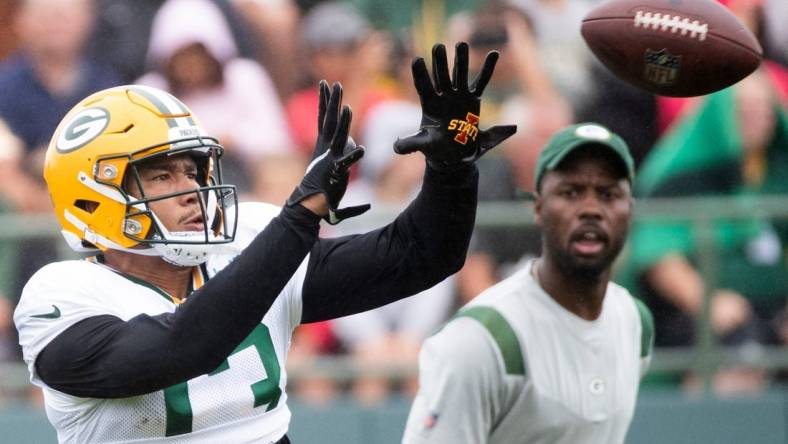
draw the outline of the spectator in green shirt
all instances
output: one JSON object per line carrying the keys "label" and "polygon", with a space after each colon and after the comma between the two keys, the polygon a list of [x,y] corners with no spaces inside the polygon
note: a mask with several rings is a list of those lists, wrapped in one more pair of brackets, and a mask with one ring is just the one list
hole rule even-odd
{"label": "spectator in green shirt", "polygon": [[[715,282],[706,282],[698,269],[698,236],[689,222],[649,221],[635,224],[631,238],[630,265],[633,272],[633,290],[643,298],[654,312],[657,346],[679,346],[693,344],[695,337],[695,319],[701,310],[704,292],[711,290],[711,327],[724,344],[779,343],[776,320],[785,308],[788,285],[785,247],[788,243],[788,221],[767,219],[754,214],[746,219],[714,220],[712,233],[715,249]],[[763,72],[759,71],[736,86],[709,96],[660,140],[642,164],[635,187],[636,196],[645,197],[729,196],[746,207],[748,198],[788,193],[788,117],[783,106],[776,101],[772,84]],[[720,379],[718,389],[735,391],[759,385],[761,379],[747,372],[729,380]]]}

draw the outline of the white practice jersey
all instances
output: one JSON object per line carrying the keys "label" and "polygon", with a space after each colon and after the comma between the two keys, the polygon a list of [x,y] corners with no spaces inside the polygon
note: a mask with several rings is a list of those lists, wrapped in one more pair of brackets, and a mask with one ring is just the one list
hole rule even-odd
{"label": "white practice jersey", "polygon": [[[301,290],[306,270],[307,257],[272,305],[260,324],[217,369],[210,373],[153,393],[123,399],[99,399],[75,397],[49,388],[37,375],[34,364],[39,353],[55,337],[73,324],[92,316],[109,315],[128,320],[140,314],[154,315],[174,311],[177,305],[166,293],[150,284],[118,273],[95,261],[83,260],[64,261],[45,266],[32,277],[25,287],[14,317],[32,383],[43,388],[47,416],[57,431],[61,443],[98,443],[121,442],[146,443],[270,443],[280,439],[286,433],[290,418],[285,391],[286,381],[285,364],[292,331],[301,319]],[[246,203],[240,205],[238,229],[234,243],[223,247],[224,254],[213,255],[205,265],[208,279],[220,271],[279,213],[279,208],[266,204]],[[199,287],[206,276],[195,267],[194,288]]]}
{"label": "white practice jersey", "polygon": [[559,305],[533,280],[532,261],[516,274],[484,292],[467,305],[440,331],[425,341],[420,357],[420,387],[407,422],[403,443],[500,444],[613,444],[623,443],[634,412],[640,379],[649,365],[653,341],[653,321],[647,308],[621,287],[612,283],[608,285],[601,314],[594,322],[581,319]]}

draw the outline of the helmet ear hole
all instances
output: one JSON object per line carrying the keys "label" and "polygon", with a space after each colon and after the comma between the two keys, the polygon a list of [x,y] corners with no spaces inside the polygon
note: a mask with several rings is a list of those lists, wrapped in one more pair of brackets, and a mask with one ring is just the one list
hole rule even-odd
{"label": "helmet ear hole", "polygon": [[74,206],[90,214],[94,213],[99,207],[100,203],[95,201],[79,199],[74,202]]}

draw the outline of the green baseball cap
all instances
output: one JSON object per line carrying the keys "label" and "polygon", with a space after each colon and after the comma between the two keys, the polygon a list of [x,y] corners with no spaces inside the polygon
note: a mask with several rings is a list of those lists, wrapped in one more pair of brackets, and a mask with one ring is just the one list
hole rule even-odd
{"label": "green baseball cap", "polygon": [[622,161],[626,169],[628,178],[631,183],[634,178],[634,161],[624,140],[619,136],[601,125],[594,123],[580,123],[566,127],[554,134],[541,151],[535,167],[535,189],[536,191],[545,172],[554,170],[566,156],[578,148],[587,145],[593,145],[607,147]]}

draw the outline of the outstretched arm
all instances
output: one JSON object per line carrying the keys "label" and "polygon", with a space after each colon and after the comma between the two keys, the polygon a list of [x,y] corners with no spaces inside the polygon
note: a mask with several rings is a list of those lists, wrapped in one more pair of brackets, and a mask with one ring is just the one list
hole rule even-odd
{"label": "outstretched arm", "polygon": [[[318,238],[320,216],[335,221],[361,213],[366,207],[337,208],[347,186],[348,168],[363,155],[363,149],[347,142],[351,117],[349,108],[340,111],[341,88],[336,85],[331,95],[325,82],[320,83],[319,135],[313,160],[302,182],[293,193],[287,205],[234,261],[195,292],[173,312],[154,315],[141,314],[126,321],[108,314],[86,318],[70,326],[49,342],[36,359],[36,372],[45,383],[54,389],[76,396],[100,398],[121,398],[152,392],[215,370],[259,323],[298,268]],[[53,286],[42,291],[61,291],[52,283],[46,282],[40,285]]]}
{"label": "outstretched arm", "polygon": [[425,155],[427,166],[421,193],[392,224],[366,234],[319,241],[311,251],[308,271],[302,294],[303,302],[302,322],[312,322],[344,316],[381,306],[429,288],[458,270],[463,265],[475,219],[478,173],[474,161],[516,131],[514,126],[503,126],[481,131],[478,126],[481,95],[492,74],[498,56],[496,52],[489,53],[480,75],[468,86],[468,45],[460,42],[457,46],[452,79],[449,73],[445,47],[439,44],[433,48],[433,76],[432,80],[422,57],[412,63],[414,83],[420,97],[422,109],[421,127],[415,135],[396,141],[394,148],[399,155],[421,150]]}
{"label": "outstretched arm", "polygon": [[303,304],[302,322],[306,323],[335,318],[372,309],[420,292],[436,284],[458,270],[463,264],[475,218],[478,172],[473,164],[450,172],[437,171],[428,166],[420,194],[395,221],[384,227],[365,234],[319,240],[312,249],[302,294]]}

